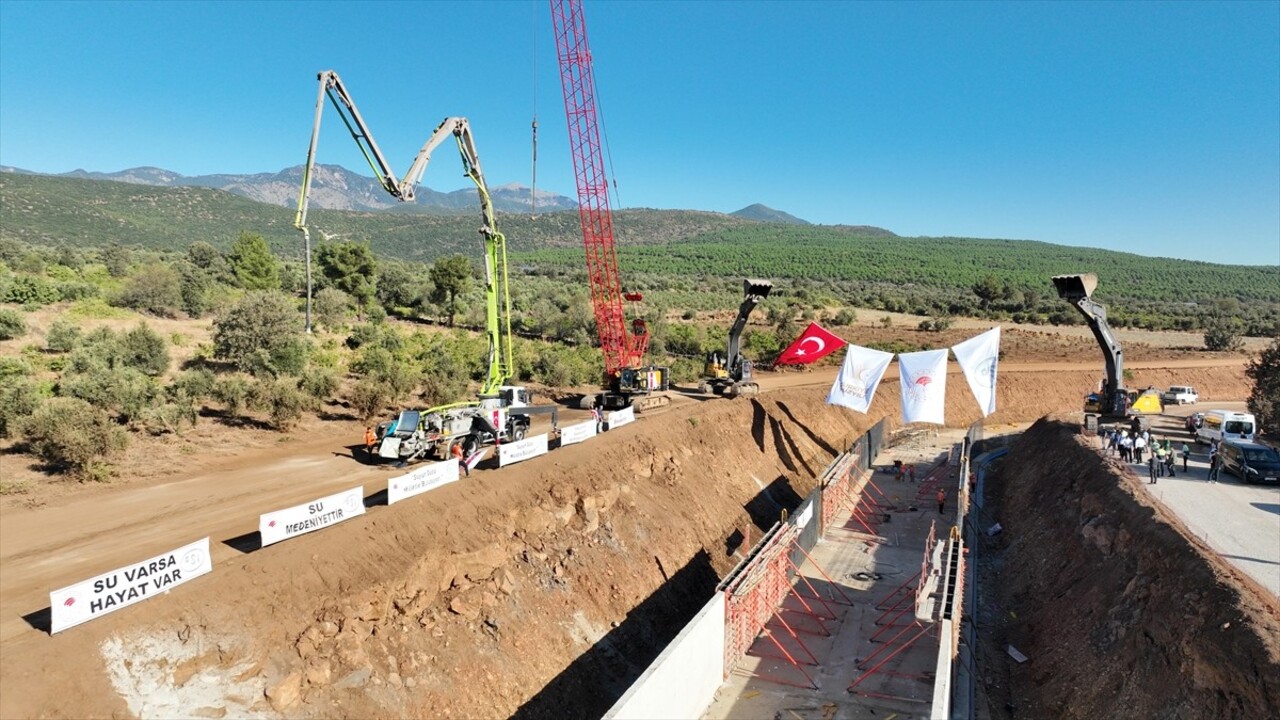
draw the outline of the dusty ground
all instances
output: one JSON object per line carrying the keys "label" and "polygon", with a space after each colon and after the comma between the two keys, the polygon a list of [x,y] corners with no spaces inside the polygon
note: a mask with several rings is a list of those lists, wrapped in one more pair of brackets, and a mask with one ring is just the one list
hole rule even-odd
{"label": "dusty ground", "polygon": [[[979,665],[988,705],[995,718],[1264,718],[1280,714],[1280,600],[1200,543],[1178,520],[1142,490],[1139,480],[1116,460],[1101,457],[1077,431],[1078,419],[1058,417],[1040,420],[1017,441],[986,486],[989,511],[1005,525],[1004,533],[985,542],[982,587],[989,588],[978,611],[980,632],[986,640]],[[1004,649],[1010,644],[1030,658],[1025,664],[1014,663]]]}
{"label": "dusty ground", "polygon": [[[350,421],[312,421],[288,437],[204,423],[183,439],[138,444],[116,484],[86,488],[64,484],[60,494],[22,456],[0,455],[4,470],[32,480],[30,492],[0,500],[0,717],[172,716],[347,716],[558,717],[599,715],[704,600],[728,566],[739,537],[771,523],[781,509],[800,501],[834,452],[880,416],[897,414],[896,382],[886,380],[868,417],[824,404],[834,368],[768,377],[758,401],[682,398],[670,410],[583,444],[508,469],[479,471],[473,478],[307,537],[245,553],[258,514],[362,483],[368,496],[384,487],[389,469],[364,465],[350,456],[361,427]],[[215,572],[171,593],[51,638],[39,629],[49,590],[208,534],[214,542]],[[995,425],[1075,408],[1100,373],[1096,349],[1091,347],[1083,366],[1061,362],[1069,347],[1047,355],[1005,356]],[[1242,359],[1195,356],[1135,370],[1140,384],[1194,383],[1207,398],[1240,398],[1246,390]],[[977,408],[958,374],[948,387],[948,423],[963,426],[978,418]]]}

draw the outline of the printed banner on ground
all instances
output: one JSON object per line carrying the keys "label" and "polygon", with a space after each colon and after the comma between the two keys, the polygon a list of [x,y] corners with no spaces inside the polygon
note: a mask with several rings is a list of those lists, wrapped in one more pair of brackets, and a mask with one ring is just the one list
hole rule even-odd
{"label": "printed banner on ground", "polygon": [[903,423],[923,422],[944,425],[947,349],[902,354],[898,354],[903,419]]}
{"label": "printed banner on ground", "polygon": [[597,435],[597,424],[595,420],[589,420],[583,422],[561,428],[560,435],[560,446],[564,446],[583,442]]}
{"label": "printed banner on ground", "polygon": [[607,429],[611,431],[617,428],[635,421],[634,407],[629,407],[622,410],[614,411],[607,414]]}
{"label": "printed banner on ground", "polygon": [[309,503],[260,515],[260,527],[261,545],[265,546],[338,523],[360,515],[364,514],[363,487],[356,487],[349,490],[315,500]]}
{"label": "printed banner on ground", "polygon": [[504,467],[508,465],[548,453],[548,434],[542,434],[515,442],[503,444],[499,450],[499,467]]}
{"label": "printed banner on ground", "polygon": [[849,345],[840,371],[827,398],[827,403],[846,407],[861,413],[866,413],[872,401],[876,390],[893,357],[892,353],[854,345]]}
{"label": "printed banner on ground", "polygon": [[50,592],[51,633],[56,633],[143,600],[163,593],[194,578],[210,572],[212,568],[208,537],[172,551],[55,591]]}
{"label": "printed banner on ground", "polygon": [[460,475],[459,459],[452,458],[446,461],[429,464],[407,474],[391,479],[388,483],[388,505],[428,491],[458,480]]}
{"label": "printed banner on ground", "polygon": [[951,348],[983,413],[984,417],[996,411],[996,390],[1001,329],[997,326],[991,330],[955,345]]}

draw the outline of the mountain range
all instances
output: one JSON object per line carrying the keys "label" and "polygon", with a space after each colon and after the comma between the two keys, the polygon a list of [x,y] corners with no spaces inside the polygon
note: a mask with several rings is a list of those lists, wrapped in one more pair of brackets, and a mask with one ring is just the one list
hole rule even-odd
{"label": "mountain range", "polygon": [[[374,178],[356,173],[338,165],[317,164],[313,171],[310,208],[317,209],[361,211],[386,211],[439,214],[464,213],[473,211],[477,204],[475,191],[470,188],[442,193],[423,186],[416,188],[416,200],[411,203],[401,203],[388,194]],[[201,187],[221,190],[263,203],[287,207],[296,205],[304,167],[298,164],[275,173],[221,174],[186,176],[158,167],[139,167],[110,173],[79,170],[49,175],[53,177],[111,181],[158,187]],[[489,187],[495,211],[516,213],[551,212],[577,209],[577,202],[569,197],[545,190],[536,191],[536,203],[529,187],[515,183]],[[730,214],[749,220],[795,224],[809,224],[804,220],[760,204],[754,204]],[[9,166],[0,166],[0,173],[47,175]]]}

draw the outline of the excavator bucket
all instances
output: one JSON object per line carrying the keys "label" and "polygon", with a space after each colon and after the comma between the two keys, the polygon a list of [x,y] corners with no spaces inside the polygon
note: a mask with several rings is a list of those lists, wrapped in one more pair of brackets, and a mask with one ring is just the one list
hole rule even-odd
{"label": "excavator bucket", "polygon": [[744,279],[744,297],[750,298],[755,297],[757,301],[765,299],[769,295],[773,288],[772,282],[766,280],[754,279]]}
{"label": "excavator bucket", "polygon": [[1097,287],[1097,276],[1091,273],[1076,275],[1063,275],[1051,277],[1060,298],[1072,300],[1090,296]]}

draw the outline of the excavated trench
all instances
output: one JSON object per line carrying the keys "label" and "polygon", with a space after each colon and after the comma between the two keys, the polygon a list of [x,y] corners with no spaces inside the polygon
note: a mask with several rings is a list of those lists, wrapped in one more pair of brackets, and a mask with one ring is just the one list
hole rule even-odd
{"label": "excavated trench", "polygon": [[[978,614],[982,650],[979,657],[980,693],[993,718],[1280,718],[1280,605],[1276,598],[1203,545],[1141,488],[1141,482],[1117,462],[1089,447],[1070,418],[1049,417],[1025,431],[986,482],[987,509],[1005,526],[1002,535],[984,540],[980,576],[984,592]],[[1006,649],[1011,645],[1030,660],[1015,662]]]}
{"label": "excavated trench", "polygon": [[[238,557],[207,577],[134,611],[117,613],[52,639],[20,664],[26,695],[5,702],[6,711],[22,716],[259,717],[588,717],[603,714],[710,595],[718,579],[737,562],[739,551],[806,495],[833,455],[880,418],[897,416],[897,383],[886,382],[866,417],[824,404],[825,388],[773,392],[758,398],[687,403],[590,441],[496,472],[487,472],[318,533]],[[1000,410],[991,423],[1020,421],[1072,406],[1095,378],[1083,373],[1015,373],[1001,379]],[[978,418],[977,410],[962,381],[948,387],[948,419],[961,427]],[[1032,511],[1010,502],[1004,514]],[[1239,377],[1224,386],[1238,397]]]}

